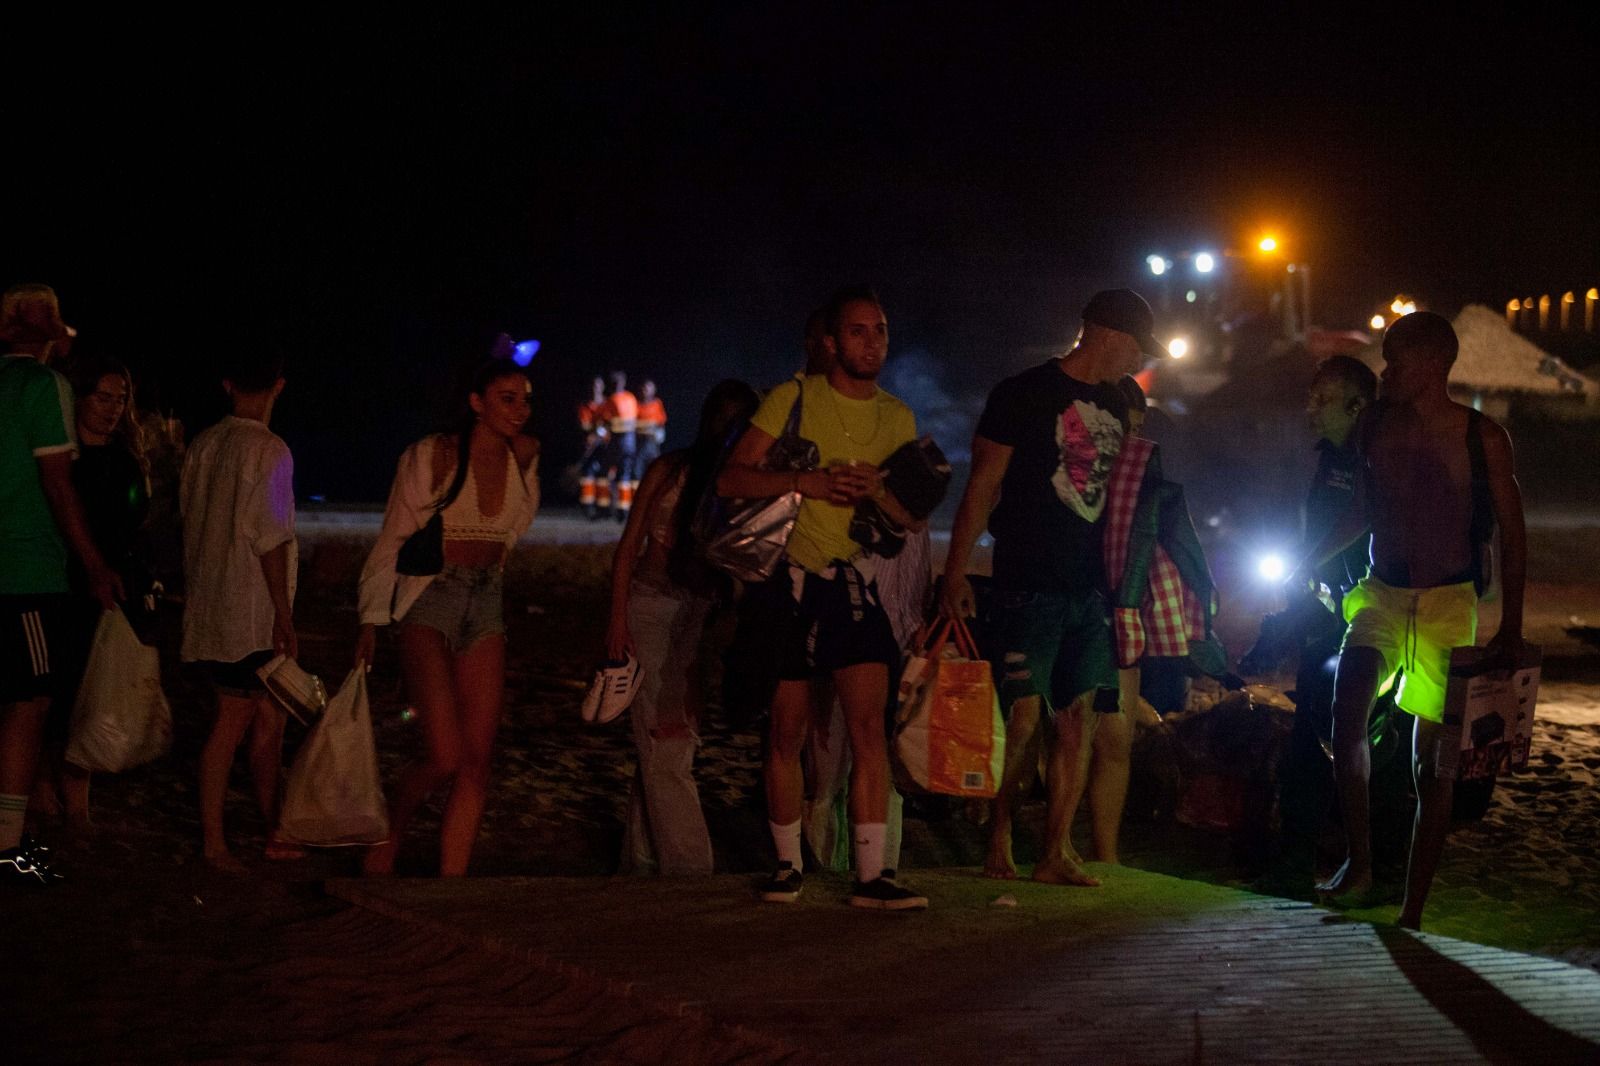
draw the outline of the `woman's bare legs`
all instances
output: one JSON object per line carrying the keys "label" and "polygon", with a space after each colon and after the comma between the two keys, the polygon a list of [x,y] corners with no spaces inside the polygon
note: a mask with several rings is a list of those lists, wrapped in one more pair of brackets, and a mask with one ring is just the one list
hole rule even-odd
{"label": "woman's bare legs", "polygon": [[422,625],[401,626],[397,636],[406,691],[416,710],[424,734],[424,757],[409,764],[391,793],[389,808],[390,833],[388,842],[369,849],[363,864],[366,875],[392,874],[403,833],[422,803],[440,786],[454,777],[462,761],[460,720],[454,688],[454,658],[441,632]]}
{"label": "woman's bare legs", "polygon": [[444,809],[441,827],[440,876],[461,876],[466,873],[481,822],[491,765],[492,752],[503,703],[505,668],[505,636],[496,634],[479,640],[455,658],[454,665],[458,738],[457,742],[458,762],[451,790]]}

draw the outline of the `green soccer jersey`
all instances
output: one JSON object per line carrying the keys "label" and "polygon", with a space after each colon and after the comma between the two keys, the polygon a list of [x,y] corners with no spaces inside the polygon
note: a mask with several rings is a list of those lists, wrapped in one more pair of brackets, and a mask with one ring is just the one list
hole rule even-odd
{"label": "green soccer jersey", "polygon": [[47,502],[38,470],[38,457],[76,452],[72,392],[64,377],[29,356],[7,355],[0,359],[0,594],[68,593],[66,545]]}

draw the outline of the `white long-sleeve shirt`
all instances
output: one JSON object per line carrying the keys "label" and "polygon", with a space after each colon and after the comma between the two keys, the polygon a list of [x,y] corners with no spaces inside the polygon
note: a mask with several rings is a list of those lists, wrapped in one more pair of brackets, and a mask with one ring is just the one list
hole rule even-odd
{"label": "white long-sleeve shirt", "polygon": [[[447,489],[454,472],[446,475],[442,483],[435,483],[435,454],[445,437],[435,434],[413,444],[401,456],[390,493],[381,530],[361,574],[358,598],[360,623],[382,625],[401,620],[434,577],[399,575],[394,568],[402,543],[431,519],[437,502]],[[521,474],[521,492],[515,483],[508,484],[504,508],[508,509],[505,544],[508,552],[531,524],[538,508],[540,497],[536,457]]]}
{"label": "white long-sleeve shirt", "polygon": [[292,456],[286,443],[260,421],[230,415],[197,436],[187,451],[180,486],[187,594],[183,619],[182,660],[235,662],[255,652],[273,648],[274,607],[259,559],[285,542],[289,544],[288,595],[292,604],[296,588],[297,558]]}

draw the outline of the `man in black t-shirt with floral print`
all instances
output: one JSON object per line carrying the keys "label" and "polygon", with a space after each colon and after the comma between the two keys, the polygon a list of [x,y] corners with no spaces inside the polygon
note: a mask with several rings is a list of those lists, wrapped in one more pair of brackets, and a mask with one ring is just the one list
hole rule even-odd
{"label": "man in black t-shirt with floral print", "polygon": [[945,575],[944,610],[954,616],[972,616],[975,604],[965,571],[974,545],[986,524],[994,536],[996,678],[1008,723],[1007,767],[995,807],[985,874],[999,879],[1017,876],[1011,850],[1011,809],[1018,789],[1035,764],[1031,752],[1041,718],[1052,724],[1048,766],[1049,807],[1045,846],[1032,878],[1054,884],[1097,885],[1071,846],[1069,816],[1082,785],[1098,715],[1118,713],[1117,675],[1109,625],[1101,540],[1108,478],[1125,434],[1126,405],[1114,382],[1138,369],[1143,355],[1166,355],[1153,336],[1153,316],[1145,301],[1129,289],[1097,293],[1084,310],[1082,332],[1071,352],[1001,382],[991,393],[974,438],[971,473],[953,528]]}

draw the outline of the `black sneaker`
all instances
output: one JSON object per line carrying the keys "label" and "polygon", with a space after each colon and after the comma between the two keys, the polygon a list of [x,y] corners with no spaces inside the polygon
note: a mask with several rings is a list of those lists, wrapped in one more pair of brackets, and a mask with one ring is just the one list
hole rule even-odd
{"label": "black sneaker", "polygon": [[867,882],[856,882],[849,901],[852,906],[870,909],[891,910],[906,910],[927,909],[929,899],[895,883],[894,870],[884,870],[882,876]]}
{"label": "black sneaker", "polygon": [[803,875],[788,862],[781,862],[770,878],[758,884],[757,891],[763,901],[779,903],[792,903],[796,901],[801,891],[803,884]]}
{"label": "black sneaker", "polygon": [[53,871],[48,860],[48,849],[26,840],[17,847],[0,852],[0,882],[26,887],[47,887],[62,880],[61,875]]}

